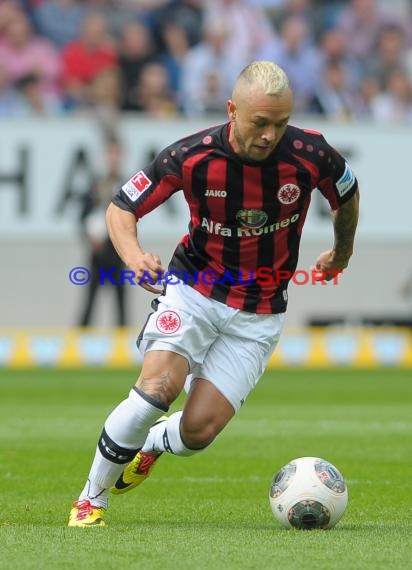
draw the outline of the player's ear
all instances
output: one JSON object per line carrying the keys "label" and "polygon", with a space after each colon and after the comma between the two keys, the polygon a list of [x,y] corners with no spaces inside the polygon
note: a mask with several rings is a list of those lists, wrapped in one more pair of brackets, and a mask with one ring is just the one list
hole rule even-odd
{"label": "player's ear", "polygon": [[236,119],[236,104],[232,101],[234,100],[229,99],[227,103],[227,109],[228,115],[230,120],[233,121]]}

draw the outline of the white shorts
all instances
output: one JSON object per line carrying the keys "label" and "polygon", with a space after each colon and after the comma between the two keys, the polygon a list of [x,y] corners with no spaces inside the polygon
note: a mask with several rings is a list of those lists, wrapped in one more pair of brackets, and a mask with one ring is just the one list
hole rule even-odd
{"label": "white shorts", "polygon": [[180,354],[188,360],[190,371],[185,388],[187,391],[193,378],[204,378],[211,382],[225,397],[237,412],[262,375],[267,363],[279,340],[285,314],[277,314],[261,315],[245,312],[204,296],[189,286],[182,283],[168,285],[166,293],[158,298],[159,303],[156,311],[150,314],[138,341],[139,349],[143,352],[155,350],[166,350]]}

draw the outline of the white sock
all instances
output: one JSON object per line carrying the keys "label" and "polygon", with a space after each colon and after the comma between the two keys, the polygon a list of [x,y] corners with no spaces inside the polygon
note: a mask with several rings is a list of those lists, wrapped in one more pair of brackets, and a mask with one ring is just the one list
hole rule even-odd
{"label": "white sock", "polygon": [[93,505],[107,508],[109,488],[114,484],[124,469],[125,465],[131,461],[146,439],[150,427],[166,410],[145,395],[133,388],[129,393],[129,397],[120,403],[111,413],[105,423],[103,431],[97,446],[95,455],[86,484],[79,498],[80,500],[87,498],[91,500]]}
{"label": "white sock", "polygon": [[159,453],[164,452],[168,452],[176,455],[185,456],[190,456],[198,452],[202,451],[202,449],[189,449],[183,442],[180,433],[180,422],[183,411],[178,411],[170,416],[167,420],[152,427],[142,448],[142,451]]}

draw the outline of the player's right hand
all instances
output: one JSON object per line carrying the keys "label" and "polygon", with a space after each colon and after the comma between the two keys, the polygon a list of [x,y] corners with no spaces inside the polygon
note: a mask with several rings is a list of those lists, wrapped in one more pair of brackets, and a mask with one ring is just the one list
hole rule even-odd
{"label": "player's right hand", "polygon": [[163,291],[161,284],[165,270],[163,267],[159,256],[155,254],[146,252],[142,254],[134,264],[129,267],[134,271],[135,275],[134,279],[141,287],[149,292],[156,294],[161,294]]}

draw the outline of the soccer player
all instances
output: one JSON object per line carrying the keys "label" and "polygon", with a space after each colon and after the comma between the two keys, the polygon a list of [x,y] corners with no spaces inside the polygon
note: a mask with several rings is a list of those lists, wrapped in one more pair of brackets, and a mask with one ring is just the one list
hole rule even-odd
{"label": "soccer player", "polygon": [[[119,404],[106,419],[87,481],[70,513],[69,527],[104,526],[109,493],[126,493],[145,480],[163,452],[190,457],[208,447],[239,409],[260,378],[270,357],[278,342],[286,311],[288,281],[297,266],[300,239],[312,192],[318,188],[331,206],[334,237],[332,248],[320,254],[313,267],[328,281],[347,266],[353,250],[358,215],[358,185],[355,176],[344,158],[317,132],[303,130],[288,124],[293,105],[293,95],[285,72],[272,62],[258,61],[250,64],[239,75],[227,105],[229,122],[191,135],[168,146],[146,167],[124,184],[107,209],[107,224],[113,244],[126,265],[133,271],[144,289],[158,295],[138,341],[144,356],[141,373],[126,399]],[[178,244],[169,264],[173,277],[166,273],[159,257],[142,249],[137,238],[136,221],[182,189],[191,213],[188,232]],[[183,410],[166,417],[165,413],[184,388],[188,391]],[[157,284],[160,275],[168,283],[163,291]]]}

